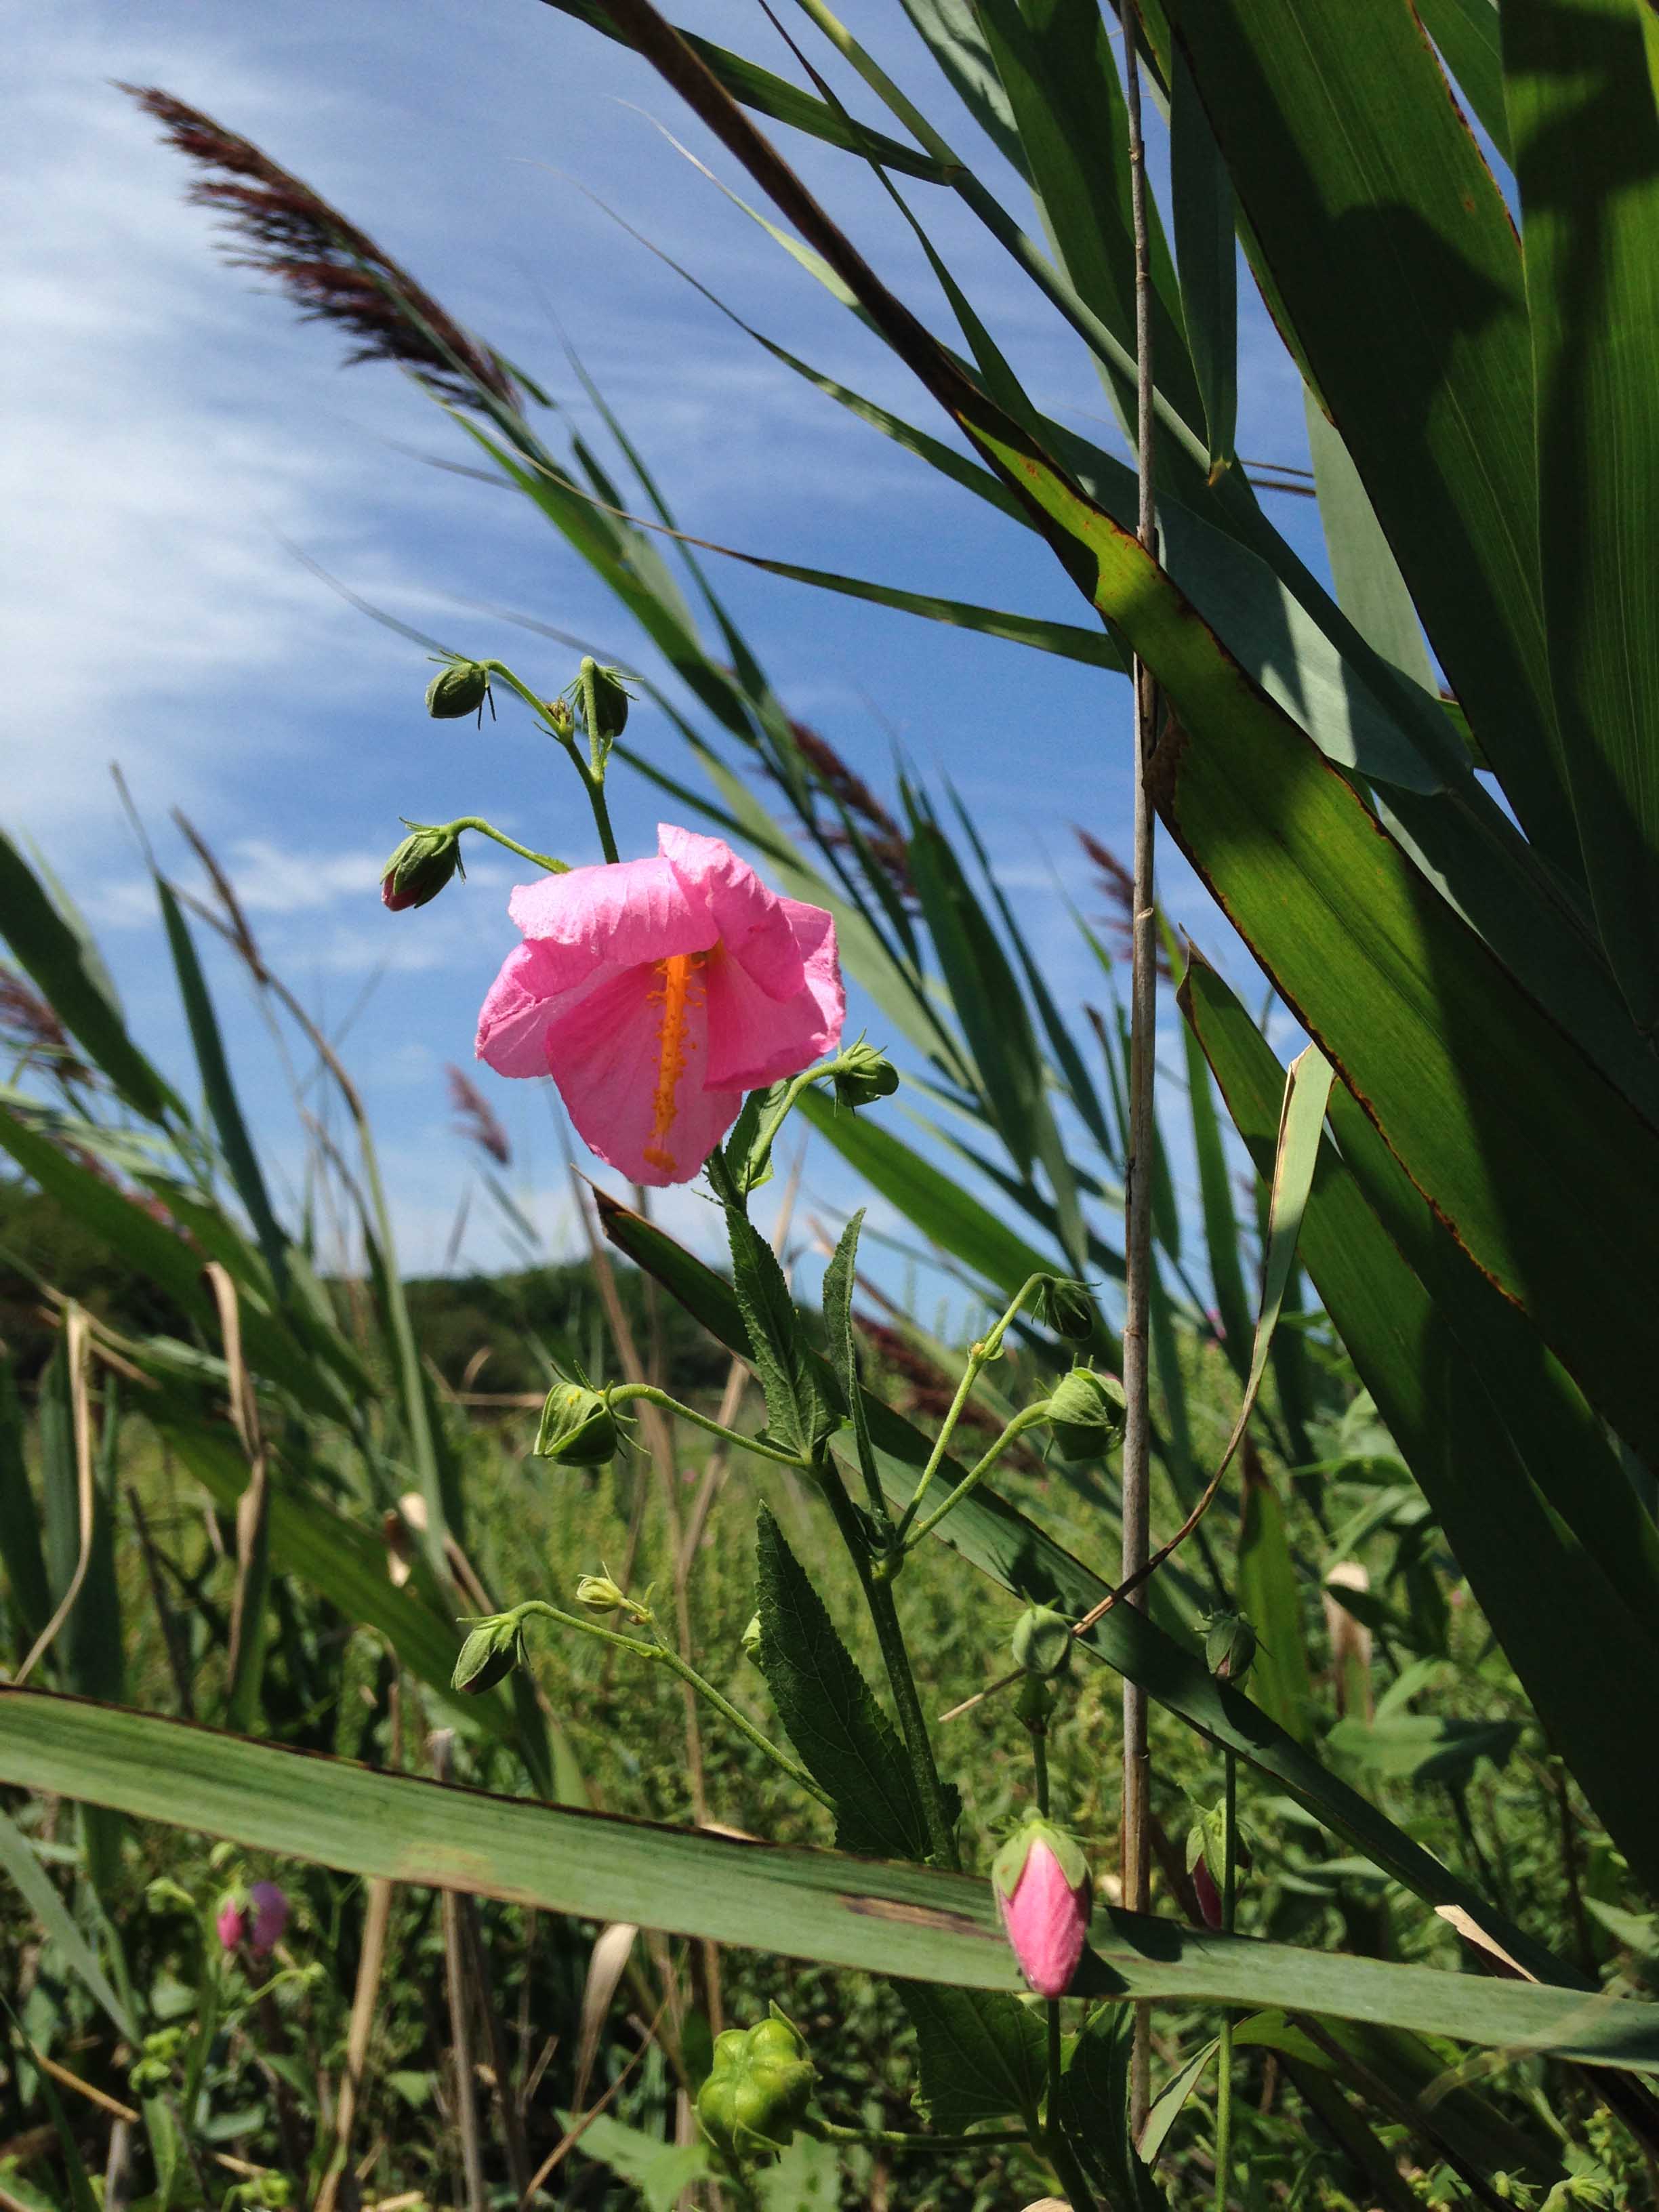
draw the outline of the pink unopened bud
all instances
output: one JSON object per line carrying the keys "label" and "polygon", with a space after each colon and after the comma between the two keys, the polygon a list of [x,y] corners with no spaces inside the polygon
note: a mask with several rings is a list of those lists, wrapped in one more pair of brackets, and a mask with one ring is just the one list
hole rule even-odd
{"label": "pink unopened bud", "polygon": [[1223,1923],[1222,1900],[1206,1860],[1200,1856],[1191,1869],[1191,1879],[1200,1915],[1206,1926],[1215,1931],[1220,1931]]}
{"label": "pink unopened bud", "polygon": [[246,1929],[245,1911],[236,1895],[228,1893],[222,1900],[216,1922],[216,1932],[222,1948],[228,1953],[234,1952],[243,1942]]}
{"label": "pink unopened bud", "polygon": [[1046,1821],[1034,1819],[1015,1834],[999,1853],[993,1867],[993,1887],[1004,1926],[1028,1983],[1039,1996],[1055,1999],[1067,1990],[1083,1952],[1089,1922],[1091,1884],[1086,1863],[1077,1841]]}
{"label": "pink unopened bud", "polygon": [[289,1902],[281,1888],[268,1881],[253,1884],[248,1895],[253,1913],[249,1941],[255,1954],[267,1954],[274,1948],[285,1929],[289,1912]]}

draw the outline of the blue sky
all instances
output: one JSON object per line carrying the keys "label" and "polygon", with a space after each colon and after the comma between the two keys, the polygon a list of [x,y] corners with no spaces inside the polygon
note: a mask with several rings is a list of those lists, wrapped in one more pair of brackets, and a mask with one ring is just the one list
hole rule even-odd
{"label": "blue sky", "polygon": [[[98,928],[139,1036],[174,1070],[188,1066],[169,973],[140,863],[106,770],[118,760],[167,866],[194,879],[167,811],[181,805],[227,859],[272,963],[327,1023],[358,1010],[343,1043],[380,1131],[406,1268],[438,1264],[471,1160],[451,1131],[444,1064],[470,1065],[477,1003],[514,939],[504,908],[515,865],[479,851],[468,883],[419,915],[385,915],[375,882],[399,822],[477,812],[574,861],[598,857],[571,783],[510,703],[483,732],[423,717],[422,653],[354,612],[295,554],[407,622],[514,664],[550,692],[574,673],[568,656],[477,609],[516,608],[649,670],[652,658],[596,579],[521,502],[416,458],[467,459],[454,426],[389,368],[341,368],[339,343],[214,258],[210,216],[183,204],[185,168],[110,80],[160,84],[258,142],[376,237],[464,321],[543,380],[579,428],[594,426],[561,349],[568,334],[694,532],[778,557],[1077,622],[1087,617],[1043,547],[792,379],[611,221],[595,194],[782,344],[933,429],[928,404],[881,347],[668,143],[656,117],[738,189],[744,183],[635,58],[536,0],[291,0],[279,11],[186,0],[64,0],[48,14],[10,4],[8,121],[13,212],[0,246],[9,331],[0,427],[7,483],[5,817],[36,841]],[[717,579],[785,699],[878,788],[890,792],[892,749],[957,782],[1064,1005],[1098,988],[1053,884],[1099,911],[1069,824],[1128,850],[1128,691],[1124,681],[724,565]],[[915,186],[913,204],[1039,404],[1115,446],[1103,393],[1083,350],[972,218],[937,187]],[[882,269],[937,324],[939,299],[915,246],[858,165],[781,130],[780,143]],[[1306,462],[1297,377],[1245,286],[1240,451]],[[482,1075],[516,1146],[515,1188],[556,1247],[571,1237],[556,1117],[543,1087]],[[276,1157],[297,1175],[304,1144],[261,1025],[234,971],[210,956],[210,971],[252,1115]],[[963,149],[984,149],[896,9],[862,0],[844,16]],[[699,0],[681,19],[790,76],[799,72],[759,9]],[[1249,968],[1168,846],[1160,888],[1175,916],[1241,980]],[[619,769],[614,795],[623,850],[650,849],[657,804]],[[686,760],[665,719],[641,705],[629,735],[678,773]],[[829,1210],[857,1201],[837,1162],[814,1153],[805,1188]],[[1312,502],[1272,498],[1274,518],[1322,569]],[[706,1243],[708,1211],[689,1195],[670,1201],[675,1225]],[[476,1213],[465,1255],[493,1265],[502,1248]]]}

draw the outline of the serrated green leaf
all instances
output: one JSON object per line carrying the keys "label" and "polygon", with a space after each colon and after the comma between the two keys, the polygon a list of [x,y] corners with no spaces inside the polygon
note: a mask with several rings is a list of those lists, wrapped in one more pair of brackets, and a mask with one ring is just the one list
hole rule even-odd
{"label": "serrated green leaf", "polygon": [[811,1368],[803,1328],[781,1268],[769,1245],[738,1207],[726,1206],[734,1293],[743,1316],[747,1356],[762,1386],[767,1409],[767,1435],[781,1448],[806,1455],[836,1426],[837,1413]]}
{"label": "serrated green leaf", "polygon": [[762,1505],[757,1519],[757,1593],[761,1633],[759,1663],[782,1723],[803,1763],[834,1802],[840,1847],[875,1856],[923,1861],[929,1852],[927,1823],[907,1755],[891,1723],[847,1650],[810,1578],[801,1570],[769,1510]]}
{"label": "serrated green leaf", "polygon": [[1115,2004],[1093,2012],[1076,2040],[1053,2101],[1056,2118],[1086,2176],[1100,2188],[1115,2212],[1164,2212],[1166,2199],[1137,2150],[1131,2129],[1129,2079],[1134,2015],[1129,2008]]}
{"label": "serrated green leaf", "polygon": [[932,2127],[941,2133],[960,2133],[978,2123],[1016,2115],[1035,2121],[1044,2073],[1043,2032],[1036,2014],[1016,1998],[985,1992],[901,1982],[896,1989],[918,2035],[919,2074],[915,2100]]}

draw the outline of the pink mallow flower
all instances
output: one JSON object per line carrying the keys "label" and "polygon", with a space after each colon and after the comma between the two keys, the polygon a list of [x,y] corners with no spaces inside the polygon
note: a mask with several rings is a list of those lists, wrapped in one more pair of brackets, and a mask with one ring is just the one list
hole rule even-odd
{"label": "pink mallow flower", "polygon": [[690,1181],[735,1120],[745,1093],[797,1073],[838,1042],[846,1011],[832,918],[825,910],[775,895],[722,841],[660,824],[656,857],[572,870],[514,890],[508,911],[526,940],[508,957],[483,1003],[477,1031],[477,1055],[507,1077],[552,1076],[580,1137],[599,1157],[638,1183],[658,1187]]}
{"label": "pink mallow flower", "polygon": [[992,1869],[994,1891],[1006,1931],[1029,1984],[1041,1996],[1056,1999],[1068,1989],[1084,1949],[1090,1915],[1091,1885],[1086,1862],[1076,1840],[1044,1820],[1030,1819],[1000,1850]]}
{"label": "pink mallow flower", "polygon": [[248,1941],[255,1955],[270,1953],[283,1936],[289,1916],[289,1904],[282,1888],[269,1881],[253,1883],[248,1895],[252,1915]]}

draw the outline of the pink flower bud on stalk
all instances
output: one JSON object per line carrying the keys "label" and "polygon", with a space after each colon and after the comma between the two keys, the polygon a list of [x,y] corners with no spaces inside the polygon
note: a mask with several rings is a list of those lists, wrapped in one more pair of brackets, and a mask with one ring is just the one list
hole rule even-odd
{"label": "pink flower bud on stalk", "polygon": [[993,1888],[1005,1929],[1029,1984],[1041,1996],[1056,1999],[1068,1989],[1085,1947],[1091,1898],[1091,1878],[1078,1841],[1045,1820],[1033,1816],[1001,1847],[992,1869]]}
{"label": "pink flower bud on stalk", "polygon": [[1206,1858],[1200,1856],[1191,1869],[1191,1879],[1200,1916],[1206,1926],[1212,1931],[1220,1931],[1223,1923],[1222,1900]]}
{"label": "pink flower bud on stalk", "polygon": [[227,1953],[234,1952],[241,1944],[246,1931],[246,1922],[242,1903],[235,1893],[228,1893],[221,1902],[216,1922],[216,1932],[222,1948]]}
{"label": "pink flower bud on stalk", "polygon": [[289,1916],[289,1904],[283,1890],[272,1882],[262,1881],[253,1884],[248,1895],[253,1915],[249,1938],[251,1949],[257,1956],[270,1953],[283,1935]]}

